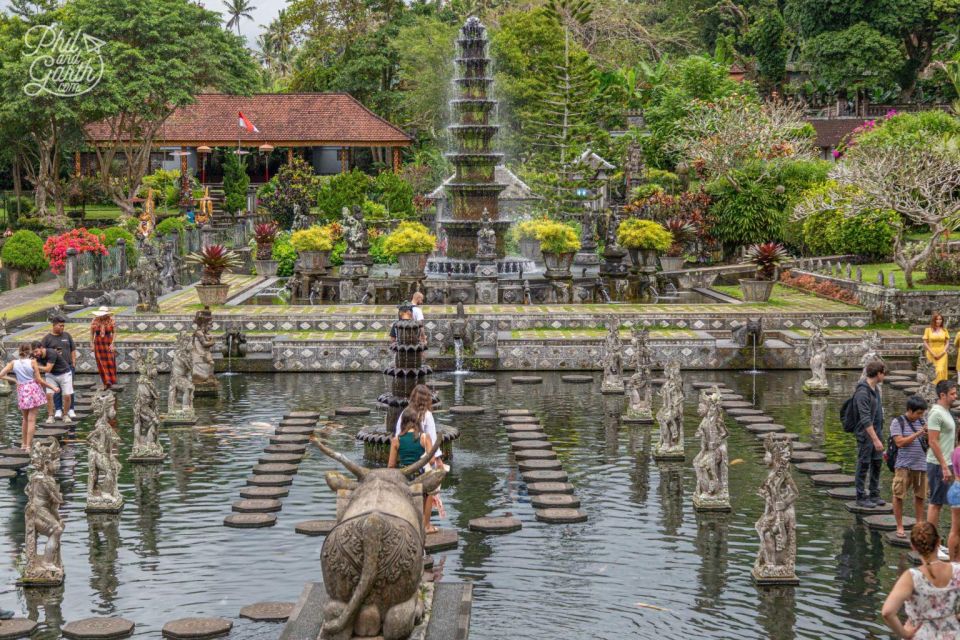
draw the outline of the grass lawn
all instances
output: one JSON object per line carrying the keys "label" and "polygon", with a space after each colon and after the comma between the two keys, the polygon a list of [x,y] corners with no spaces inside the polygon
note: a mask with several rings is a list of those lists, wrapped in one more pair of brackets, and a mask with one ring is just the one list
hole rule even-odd
{"label": "grass lawn", "polygon": [[[894,273],[895,278],[896,288],[900,290],[907,290],[903,272],[895,263],[884,263],[880,264],[873,264],[861,265],[863,273],[863,281],[866,283],[877,284],[877,275],[881,270],[884,274],[885,282],[891,272]],[[921,270],[917,270],[913,272],[914,290],[960,290],[960,285],[921,284],[925,277],[925,272]]]}
{"label": "grass lawn", "polygon": [[[756,303],[759,304],[765,304],[774,307],[787,307],[792,306],[797,299],[797,295],[804,296],[808,295],[815,298],[812,294],[806,294],[782,285],[776,284],[769,300],[765,303]],[[743,295],[739,286],[735,285],[715,285],[710,288],[715,290],[738,300],[743,300]]]}
{"label": "grass lawn", "polygon": [[13,306],[3,310],[3,314],[7,319],[12,321],[55,306],[59,304],[63,304],[63,297],[66,289],[58,289],[57,291],[23,304]]}
{"label": "grass lawn", "polygon": [[120,214],[120,209],[115,205],[87,205],[85,209],[85,219],[90,220],[116,220]]}

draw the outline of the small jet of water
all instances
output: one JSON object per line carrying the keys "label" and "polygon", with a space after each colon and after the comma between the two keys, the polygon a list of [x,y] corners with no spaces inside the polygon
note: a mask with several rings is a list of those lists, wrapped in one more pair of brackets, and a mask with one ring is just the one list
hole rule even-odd
{"label": "small jet of water", "polygon": [[645,603],[639,602],[634,605],[639,608],[651,609],[652,610],[664,612],[669,612],[669,609],[662,607]]}
{"label": "small jet of water", "polygon": [[738,458],[730,462],[730,466],[733,466],[744,463],[744,459],[740,458]]}

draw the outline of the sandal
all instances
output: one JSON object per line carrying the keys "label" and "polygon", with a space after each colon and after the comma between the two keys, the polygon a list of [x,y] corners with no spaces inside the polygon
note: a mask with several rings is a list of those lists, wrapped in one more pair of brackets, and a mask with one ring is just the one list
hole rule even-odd
{"label": "sandal", "polygon": [[430,527],[425,527],[425,533],[427,534],[431,534],[436,533],[440,530],[437,527],[433,526],[428,526]]}
{"label": "sandal", "polygon": [[907,535],[905,531],[899,531],[895,533],[896,537],[902,539],[906,539]]}

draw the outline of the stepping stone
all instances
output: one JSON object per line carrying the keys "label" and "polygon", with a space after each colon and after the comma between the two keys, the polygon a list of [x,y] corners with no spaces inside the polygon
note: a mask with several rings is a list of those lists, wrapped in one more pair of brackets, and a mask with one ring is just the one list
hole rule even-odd
{"label": "stepping stone", "polygon": [[428,387],[435,389],[444,389],[449,388],[454,386],[453,382],[447,381],[432,381],[427,383]]}
{"label": "stepping stone", "polygon": [[916,552],[911,549],[907,552],[906,557],[915,565],[921,565],[924,561],[922,557]]}
{"label": "stepping stone", "polygon": [[304,435],[288,434],[283,434],[279,435],[274,435],[270,436],[269,440],[271,444],[305,444],[309,442],[309,437]]}
{"label": "stepping stone", "polygon": [[521,476],[525,483],[528,485],[541,482],[550,482],[565,483],[569,480],[566,472],[561,470],[535,470],[523,472]]}
{"label": "stepping stone", "polygon": [[721,407],[729,411],[735,409],[751,408],[753,406],[751,402],[740,400],[727,400],[721,399]]}
{"label": "stepping stone", "polygon": [[276,499],[243,499],[232,503],[232,511],[240,513],[268,513],[281,511],[282,503]]}
{"label": "stepping stone", "polygon": [[18,447],[10,447],[8,448],[0,449],[0,458],[7,458],[11,457],[16,458],[21,458],[30,459],[30,453],[21,449]]}
{"label": "stepping stone", "polygon": [[427,534],[424,549],[426,552],[431,554],[440,551],[453,549],[457,548],[459,543],[457,531],[450,529],[440,529],[435,533]]}
{"label": "stepping stone", "polygon": [[810,475],[817,474],[829,474],[838,473],[842,470],[842,466],[834,463],[820,462],[803,462],[794,465],[797,471],[801,473]]}
{"label": "stepping stone", "polygon": [[37,438],[61,438],[67,434],[68,430],[67,428],[48,427],[38,427],[35,432],[34,437]]}
{"label": "stepping stone", "polygon": [[298,523],[295,527],[295,532],[307,536],[325,536],[331,531],[337,523],[337,520],[325,519],[318,519],[316,520],[310,520]]}
{"label": "stepping stone", "polygon": [[276,428],[275,434],[280,435],[285,435],[289,434],[296,435],[309,436],[315,431],[316,427],[314,426],[288,426],[282,425]]}
{"label": "stepping stone", "polygon": [[306,449],[306,444],[280,443],[282,444],[272,444],[265,447],[264,452],[269,454],[274,453],[287,453],[304,454]]}
{"label": "stepping stone", "polygon": [[188,640],[212,638],[227,634],[232,629],[233,623],[229,620],[221,618],[183,618],[166,623],[162,629],[163,637],[175,640]]}
{"label": "stepping stone", "polygon": [[745,426],[745,428],[748,432],[759,435],[764,435],[768,433],[782,433],[786,431],[786,427],[784,425],[768,423],[760,423],[758,424],[750,424]]}
{"label": "stepping stone", "polygon": [[550,460],[538,459],[532,460],[518,460],[518,466],[521,471],[562,470],[562,463],[555,459]]}
{"label": "stepping stone", "polygon": [[546,434],[541,431],[510,431],[507,435],[508,439],[511,443],[535,440],[547,440]]}
{"label": "stepping stone", "polygon": [[916,371],[912,370],[893,370],[889,372],[890,375],[900,377],[905,377],[915,379],[916,375]]}
{"label": "stepping stone", "polygon": [[535,510],[535,516],[538,521],[544,522],[550,524],[562,524],[587,522],[587,515],[579,509],[565,508],[548,508]]}
{"label": "stepping stone", "polygon": [[305,418],[309,419],[318,420],[320,416],[320,413],[315,411],[293,411],[285,414],[283,419],[292,418]]}
{"label": "stepping stone", "polygon": [[733,416],[753,416],[764,415],[764,411],[759,409],[749,408],[732,408],[727,411],[728,415]]}
{"label": "stepping stone", "polygon": [[557,455],[552,449],[522,449],[514,451],[514,457],[519,461],[548,460],[552,460],[556,459]]}
{"label": "stepping stone", "polygon": [[514,384],[522,385],[539,384],[543,383],[543,378],[539,376],[513,376],[510,381]]}
{"label": "stepping stone", "polygon": [[276,515],[272,513],[234,513],[226,517],[223,522],[224,526],[235,528],[261,528],[274,526],[276,523]]}
{"label": "stepping stone", "polygon": [[661,386],[666,382],[666,378],[653,378],[650,383],[654,386]]}
{"label": "stepping stone", "polygon": [[907,375],[887,375],[884,380],[884,385],[892,382],[915,382],[915,378]]}
{"label": "stepping stone", "polygon": [[291,602],[261,602],[245,606],[241,609],[239,614],[241,618],[245,618],[261,622],[283,622],[288,620],[296,605]]}
{"label": "stepping stone", "polygon": [[532,496],[531,505],[536,509],[562,508],[577,509],[581,506],[579,498],[573,495],[558,493],[550,493]]}
{"label": "stepping stone", "polygon": [[500,534],[515,532],[522,528],[522,523],[518,518],[511,516],[501,516],[497,517],[482,517],[469,520],[468,525],[469,530],[485,533]]}
{"label": "stepping stone", "polygon": [[61,628],[61,632],[64,637],[77,640],[96,639],[114,639],[125,638],[133,634],[135,626],[134,622],[118,617],[93,617],[70,622]]}
{"label": "stepping stone", "polygon": [[721,402],[742,401],[746,401],[751,407],[753,403],[746,400],[742,395],[734,393],[727,393],[721,392]]}
{"label": "stepping stone", "polygon": [[829,486],[833,487],[850,486],[854,485],[855,480],[854,476],[845,474],[818,474],[810,476],[810,481],[816,486]]}
{"label": "stepping stone", "polygon": [[11,640],[17,638],[28,637],[36,630],[38,623],[32,620],[25,618],[15,618],[8,620],[0,621],[0,640]]}
{"label": "stepping stone", "polygon": [[516,424],[506,425],[505,427],[508,434],[513,433],[519,433],[542,432],[542,427],[538,424],[531,424]]}
{"label": "stepping stone", "polygon": [[518,416],[522,415],[527,416],[534,415],[533,411],[528,409],[507,409],[503,410],[499,410],[498,413],[501,416]]}
{"label": "stepping stone", "polygon": [[511,442],[511,446],[515,451],[526,450],[543,450],[552,449],[552,444],[547,440],[537,440],[525,439],[523,440],[518,440]]}
{"label": "stepping stone", "polygon": [[732,416],[736,422],[746,424],[755,424],[772,423],[774,419],[769,416],[756,414],[752,415]]}
{"label": "stepping stone", "polygon": [[474,415],[483,414],[485,411],[485,407],[472,405],[456,405],[449,408],[450,414],[459,415]]}
{"label": "stepping stone", "polygon": [[298,467],[296,464],[284,463],[270,463],[254,465],[252,472],[256,475],[295,475],[298,471]]}
{"label": "stepping stone", "polygon": [[885,379],[884,386],[888,384],[895,389],[902,389],[915,386],[915,380],[903,379],[896,380],[889,382]]}
{"label": "stepping stone", "polygon": [[533,482],[527,484],[527,490],[530,495],[551,494],[570,494],[574,493],[575,489],[573,485],[565,482]]}
{"label": "stepping stone", "polygon": [[289,475],[256,475],[247,479],[247,485],[266,487],[287,486],[292,485],[293,481],[293,477]]}
{"label": "stepping stone", "polygon": [[826,454],[821,452],[809,451],[804,451],[794,450],[791,454],[791,460],[796,463],[815,462],[824,462],[827,458]]}
{"label": "stepping stone", "polygon": [[505,416],[501,418],[502,424],[520,424],[539,423],[539,418],[532,415],[525,415],[523,416]]}
{"label": "stepping stone", "polygon": [[856,499],[856,490],[854,486],[842,486],[827,490],[826,494],[830,497],[835,499],[839,499],[847,501]]}
{"label": "stepping stone", "polygon": [[496,379],[490,378],[467,378],[463,381],[465,385],[474,386],[496,386]]}
{"label": "stepping stone", "polygon": [[0,469],[0,480],[6,479],[9,480],[16,478],[18,474],[17,471],[10,469]]}
{"label": "stepping stone", "polygon": [[882,506],[872,507],[864,507],[858,506],[855,500],[844,503],[844,506],[849,512],[860,515],[888,514],[892,514],[892,504],[888,502],[888,503]]}
{"label": "stepping stone", "polygon": [[[813,448],[812,444],[805,442],[792,442],[792,450],[794,453],[811,451]],[[794,435],[793,433],[789,435]]]}
{"label": "stepping stone", "polygon": [[705,389],[712,389],[713,387],[717,387],[721,389],[721,390],[726,389],[726,385],[722,382],[704,381],[696,381],[692,383],[693,388],[698,390]]}
{"label": "stepping stone", "polygon": [[561,376],[561,379],[563,382],[579,384],[591,383],[594,382],[594,377],[589,375],[571,374]]}
{"label": "stepping stone", "polygon": [[313,419],[298,419],[288,418],[280,421],[279,426],[316,426],[319,420]]}
{"label": "stepping stone", "polygon": [[355,406],[346,406],[342,407],[335,408],[335,415],[348,416],[356,416],[369,415],[371,412],[370,408]]}
{"label": "stepping stone", "polygon": [[906,537],[904,538],[897,537],[895,530],[888,532],[883,535],[884,540],[891,545],[897,547],[911,549],[910,537],[910,533],[905,526]]}
{"label": "stepping stone", "polygon": [[246,486],[241,488],[239,493],[242,498],[251,499],[277,499],[285,497],[289,494],[289,489],[282,487]]}
{"label": "stepping stone", "polygon": [[299,464],[303,458],[303,454],[289,453],[271,453],[269,454],[262,454],[258,459],[259,464],[285,463],[290,464]]}
{"label": "stepping stone", "polygon": [[[882,531],[896,531],[896,522],[893,514],[881,514],[879,515],[870,515],[863,518],[864,523],[870,528]],[[902,519],[904,528],[908,529],[912,528],[915,523],[915,519],[905,514]]]}
{"label": "stepping stone", "polygon": [[10,457],[8,458],[0,458],[0,469],[18,470],[22,468],[26,467],[30,464],[30,460],[18,457]]}
{"label": "stepping stone", "polygon": [[80,379],[78,378],[73,380],[73,385],[75,389],[90,389],[97,385],[97,381],[93,379]]}
{"label": "stepping stone", "polygon": [[[778,440],[787,440],[791,441],[791,446],[793,449],[793,443],[799,439],[799,434],[786,432],[774,432],[774,438]],[[755,433],[758,437],[765,434]],[[781,425],[773,425],[776,426],[783,426]],[[749,426],[755,426],[754,424]],[[771,426],[769,425],[763,425],[766,426]]]}

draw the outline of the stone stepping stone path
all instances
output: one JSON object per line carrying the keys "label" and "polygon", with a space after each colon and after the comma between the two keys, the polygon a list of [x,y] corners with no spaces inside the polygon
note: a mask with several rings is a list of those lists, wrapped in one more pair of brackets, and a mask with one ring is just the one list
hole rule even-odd
{"label": "stone stepping stone path", "polygon": [[916,371],[910,370],[893,370],[889,372],[890,376],[903,377],[912,378],[910,379],[915,379],[916,375]]}
{"label": "stone stepping stone path", "polygon": [[809,476],[812,483],[816,486],[829,486],[834,487],[853,486],[855,481],[854,476],[845,474],[831,473],[833,474],[817,474]]}
{"label": "stone stepping stone path", "polygon": [[346,416],[359,416],[368,415],[371,413],[371,409],[366,407],[348,406],[340,407],[335,409],[335,415]]}
{"label": "stone stepping stone path", "polygon": [[827,458],[826,454],[821,452],[809,451],[793,451],[791,455],[791,460],[796,463],[817,462],[824,462]]}
{"label": "stone stepping stone path", "polygon": [[38,623],[32,620],[25,618],[13,618],[9,620],[0,621],[0,640],[5,640],[17,638],[28,637],[36,630]]}
{"label": "stone stepping stone path", "polygon": [[295,603],[289,602],[261,602],[245,606],[239,612],[239,617],[261,622],[284,622],[288,620],[295,607]]}
{"label": "stone stepping stone path", "polygon": [[547,482],[568,483],[568,476],[566,472],[561,470],[536,470],[521,473],[521,477],[528,486],[533,483]]}
{"label": "stone stepping stone path", "polygon": [[8,457],[6,458],[0,458],[0,469],[18,470],[27,466],[30,464],[30,460],[18,457]]}
{"label": "stone stepping stone path", "polygon": [[844,503],[844,506],[849,512],[860,515],[873,515],[878,514],[883,515],[888,514],[892,514],[893,511],[891,502],[882,506],[872,507],[864,507],[858,506],[855,500]]}
{"label": "stone stepping stone path", "polygon": [[564,482],[532,482],[527,484],[527,490],[529,495],[554,494],[573,494],[575,490],[574,485]]}
{"label": "stone stepping stone path", "polygon": [[523,415],[521,416],[503,416],[501,419],[504,424],[518,424],[539,423],[539,419],[537,416],[529,415]]}
{"label": "stone stepping stone path", "polygon": [[37,438],[62,438],[67,434],[68,430],[67,428],[48,427],[38,427],[35,432],[34,437]]}
{"label": "stone stepping stone path", "polygon": [[284,463],[270,463],[254,465],[252,472],[256,475],[295,475],[298,471],[298,467],[296,464]]}
{"label": "stone stepping stone path", "polygon": [[270,436],[269,440],[271,444],[305,444],[309,442],[309,437],[304,435],[288,434],[283,434],[279,435],[274,435]]}
{"label": "stone stepping stone path", "polygon": [[519,449],[514,451],[514,457],[519,461],[550,460],[555,460],[557,456],[555,452],[551,449]]}
{"label": "stone stepping stone path", "polygon": [[62,635],[73,640],[97,639],[102,640],[126,638],[132,634],[135,628],[135,623],[120,617],[93,617],[70,622],[61,628]]}
{"label": "stone stepping stone path", "polygon": [[540,432],[542,431],[542,427],[538,424],[524,423],[526,424],[514,424],[505,426],[507,433]]}
{"label": "stone stepping stone path", "polygon": [[501,416],[530,416],[534,415],[532,411],[527,409],[507,409],[503,410],[499,410],[498,413]]}
{"label": "stone stepping stone path", "polygon": [[277,499],[243,499],[232,503],[232,511],[240,513],[266,513],[279,512],[282,507],[282,503]]}
{"label": "stone stepping stone path", "polygon": [[583,384],[590,383],[594,382],[594,377],[589,375],[572,374],[567,374],[560,377],[563,382],[578,384]]}
{"label": "stone stepping stone path", "polygon": [[249,485],[265,487],[288,486],[293,484],[293,477],[289,475],[271,475],[257,475],[247,478],[247,484]]}
{"label": "stone stepping stone path", "polygon": [[[896,531],[896,522],[893,514],[880,514],[878,515],[870,515],[863,518],[864,523],[870,528],[882,531]],[[909,530],[915,523],[915,518],[905,515],[902,518],[904,529]]]}
{"label": "stone stepping stone path", "polygon": [[721,382],[707,381],[696,381],[692,383],[692,387],[697,390],[706,389],[712,389],[713,387],[717,387],[721,390],[728,390],[725,384]]}
{"label": "stone stepping stone path", "polygon": [[[797,442],[795,441],[792,446],[793,452],[805,452],[813,450],[813,445],[809,443],[805,442]],[[788,434],[791,435],[796,435],[794,434]]]}
{"label": "stone stepping stone path", "polygon": [[729,393],[721,392],[721,401],[724,402],[742,401],[747,402],[749,406],[752,406],[752,403],[746,400],[742,395],[734,393]]}
{"label": "stone stepping stone path", "polygon": [[513,376],[510,381],[514,384],[523,385],[540,384],[543,382],[543,378],[539,376]]}
{"label": "stone stepping stone path", "polygon": [[18,447],[10,447],[6,448],[0,449],[0,457],[6,458],[9,457],[30,459],[30,453]]}
{"label": "stone stepping stone path", "polygon": [[473,405],[456,405],[449,408],[450,413],[456,415],[474,415],[483,414],[485,411],[485,407]]}
{"label": "stone stepping stone path", "polygon": [[764,415],[753,414],[755,415],[731,416],[738,422],[744,424],[755,424],[772,423],[774,418]]}
{"label": "stone stepping stone path", "polygon": [[[786,432],[774,432],[774,438],[780,440],[790,440],[792,444],[800,438],[799,434]],[[783,426],[781,425],[774,425],[777,426]]]}
{"label": "stone stepping stone path", "polygon": [[0,480],[6,479],[8,480],[12,480],[18,476],[17,471],[9,469],[0,469]]}
{"label": "stone stepping stone path", "polygon": [[856,499],[856,490],[854,486],[843,486],[829,489],[826,493],[829,497],[847,501]]}
{"label": "stone stepping stone path", "polygon": [[470,386],[496,386],[496,379],[490,378],[467,378],[464,380],[464,384]]}
{"label": "stone stepping stone path", "polygon": [[269,454],[276,453],[304,454],[306,449],[306,444],[282,443],[279,444],[271,444],[264,448],[264,452]]}
{"label": "stone stepping stone path", "polygon": [[472,519],[468,522],[468,527],[470,531],[492,534],[503,534],[517,531],[522,528],[522,523],[518,518],[511,516],[495,516],[493,517],[483,517]]}
{"label": "stone stepping stone path", "polygon": [[275,525],[277,518],[275,514],[271,513],[234,513],[226,517],[223,522],[224,526],[235,528],[258,528],[271,527]]}
{"label": "stone stepping stone path", "polygon": [[838,473],[842,470],[842,466],[834,463],[820,462],[806,462],[793,465],[798,472],[809,475],[818,474],[833,474]]}
{"label": "stone stepping stone path", "polygon": [[239,493],[241,498],[252,499],[277,499],[285,497],[289,494],[289,490],[284,487],[245,486],[241,488]]}
{"label": "stone stepping stone path", "polygon": [[303,418],[317,420],[320,418],[320,413],[316,411],[293,411],[285,414],[283,419],[292,418]]}
{"label": "stone stepping stone path", "polygon": [[97,380],[92,378],[77,378],[73,380],[73,385],[75,389],[91,389],[97,384]]}
{"label": "stone stepping stone path", "polygon": [[173,640],[197,640],[218,637],[229,633],[233,625],[232,621],[222,618],[183,618],[166,623],[162,629],[162,636]]}
{"label": "stone stepping stone path", "polygon": [[535,511],[535,516],[538,521],[544,522],[550,524],[566,524],[586,522],[588,517],[584,512],[578,509],[568,508],[548,508],[546,509],[539,509]]}
{"label": "stone stepping stone path", "polygon": [[552,444],[546,440],[536,440],[524,439],[522,440],[516,440],[511,442],[511,445],[515,452],[534,450],[547,450],[552,449]]}
{"label": "stone stepping stone path", "polygon": [[453,387],[454,383],[450,381],[444,381],[439,380],[433,381],[427,383],[428,387],[435,389],[445,389]]}
{"label": "stone stepping stone path", "polygon": [[508,439],[511,443],[536,440],[547,440],[546,434],[540,430],[536,430],[534,431],[510,431],[507,435]]}
{"label": "stone stepping stone path", "polygon": [[291,419],[287,418],[280,421],[279,426],[285,427],[290,426],[316,426],[319,420],[313,419]]}
{"label": "stone stepping stone path", "polygon": [[315,430],[314,426],[309,427],[305,426],[286,426],[282,425],[277,427],[275,433],[278,435],[289,435],[287,434],[307,436],[311,435]]}
{"label": "stone stepping stone path", "polygon": [[321,519],[301,522],[295,525],[295,533],[308,536],[326,536],[334,527],[337,523],[337,520]]}
{"label": "stone stepping stone path", "polygon": [[753,406],[751,402],[740,400],[727,400],[721,399],[721,407],[728,411],[728,412],[735,409],[743,409],[750,408]]}
{"label": "stone stepping stone path", "polygon": [[909,549],[911,548],[910,537],[910,532],[905,528],[906,537],[901,538],[896,535],[896,531],[891,531],[884,534],[883,537],[885,541],[892,546]]}
{"label": "stone stepping stone path", "polygon": [[456,530],[443,528],[434,533],[427,534],[424,546],[425,552],[429,554],[441,551],[455,549],[459,543],[458,535]]}
{"label": "stone stepping stone path", "polygon": [[303,458],[303,454],[289,453],[269,453],[267,454],[262,454],[258,459],[259,464],[285,463],[290,464],[299,464]]}
{"label": "stone stepping stone path", "polygon": [[786,427],[782,425],[770,423],[761,423],[757,424],[751,424],[744,426],[747,431],[756,435],[762,436],[768,433],[783,433],[786,431]]}
{"label": "stone stepping stone path", "polygon": [[749,408],[732,408],[727,411],[727,414],[731,416],[755,416],[764,415],[764,411],[759,409]]}
{"label": "stone stepping stone path", "polygon": [[518,460],[518,466],[521,472],[528,471],[536,471],[551,470],[558,471],[562,469],[562,465],[560,461],[555,459],[550,460],[538,459],[532,460]]}
{"label": "stone stepping stone path", "polygon": [[532,496],[531,503],[535,509],[564,508],[577,509],[581,506],[579,498],[573,495],[560,493],[548,493]]}

